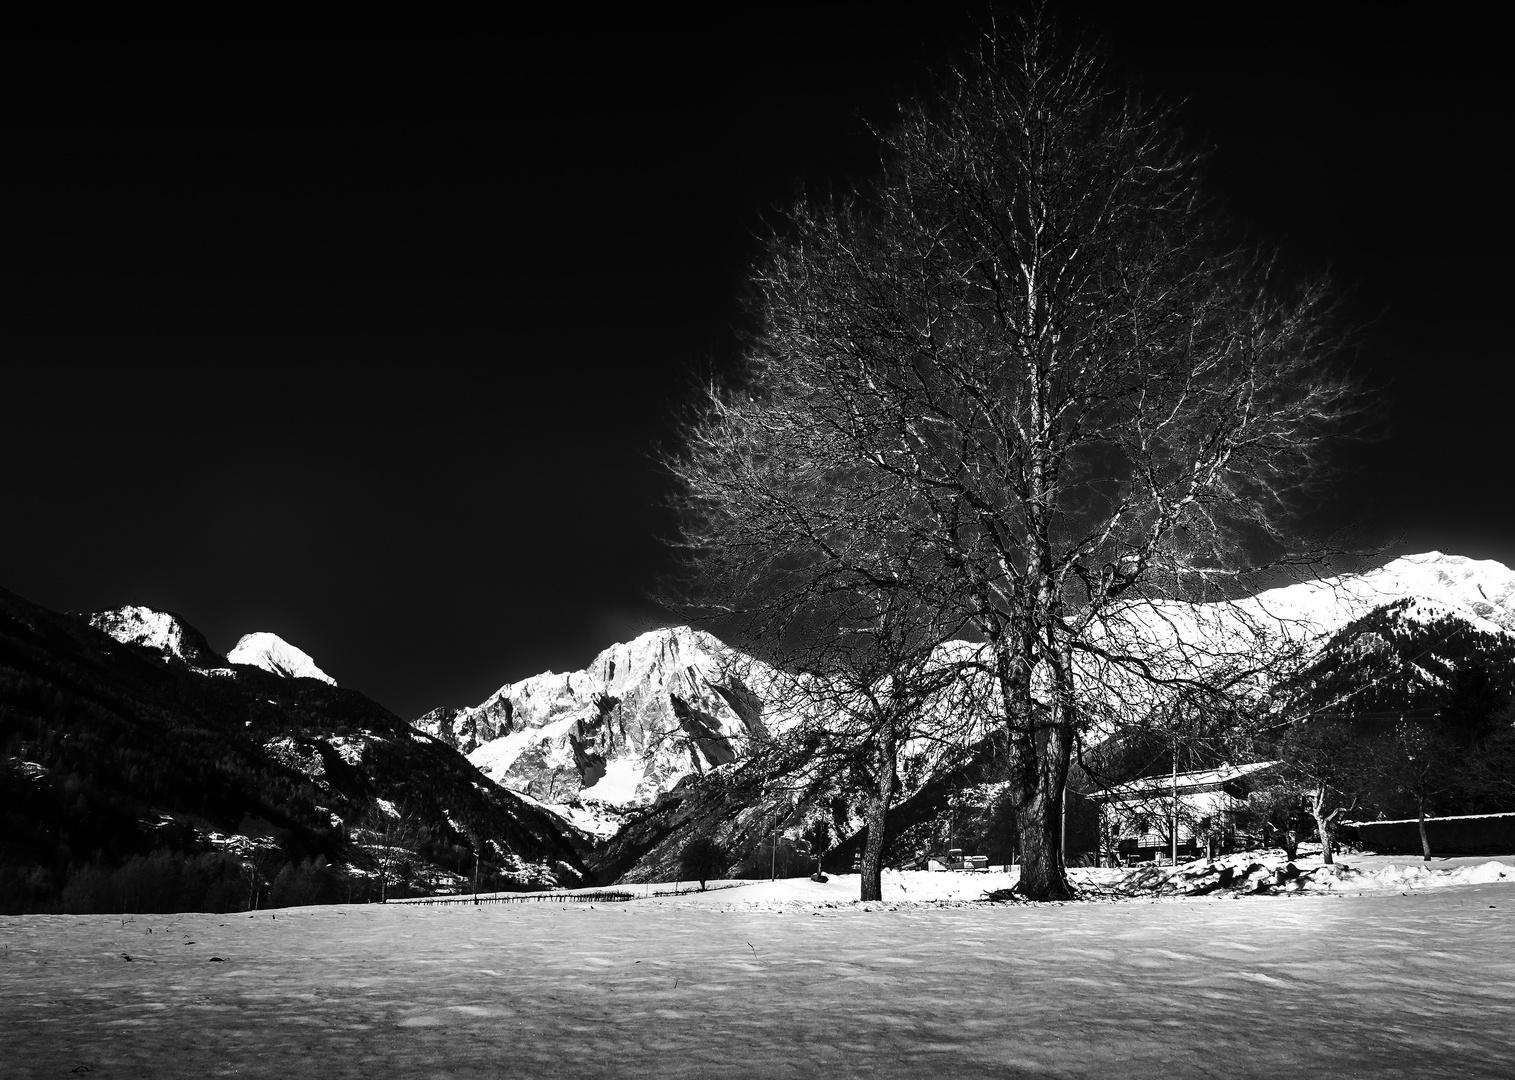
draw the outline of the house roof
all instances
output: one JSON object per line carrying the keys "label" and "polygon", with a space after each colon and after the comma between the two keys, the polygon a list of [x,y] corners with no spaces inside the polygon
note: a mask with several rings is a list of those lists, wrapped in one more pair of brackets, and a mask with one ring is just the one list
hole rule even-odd
{"label": "house roof", "polygon": [[1176,778],[1171,774],[1140,778],[1087,796],[1092,799],[1132,800],[1145,799],[1170,795],[1176,786],[1180,795],[1216,789],[1235,780],[1273,768],[1281,763],[1275,760],[1254,762],[1237,765],[1224,764],[1218,768],[1178,773]]}

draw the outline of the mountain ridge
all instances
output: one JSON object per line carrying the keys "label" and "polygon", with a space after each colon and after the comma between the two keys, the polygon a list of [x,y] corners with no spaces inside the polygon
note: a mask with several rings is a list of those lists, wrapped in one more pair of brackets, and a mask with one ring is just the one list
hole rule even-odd
{"label": "mountain ridge", "polygon": [[613,644],[600,652],[585,668],[569,672],[546,672],[507,684],[475,707],[433,710],[412,722],[416,728],[457,747],[487,775],[546,804],[566,806],[588,799],[613,807],[650,802],[690,773],[699,774],[736,759],[746,741],[765,735],[761,702],[728,659],[734,654],[711,635],[685,626],[648,631],[629,642]]}
{"label": "mountain ridge", "polygon": [[[762,702],[746,681],[732,679],[729,672],[755,667],[708,634],[685,627],[669,627],[603,649],[585,668],[569,672],[545,672],[506,684],[475,707],[434,709],[412,722],[419,729],[455,746],[495,779],[567,814],[599,802],[621,809],[649,804],[684,778],[736,759],[743,742],[766,731]],[[1293,635],[1309,650],[1321,649],[1337,633],[1381,606],[1413,597],[1421,602],[1404,617],[1456,617],[1484,633],[1515,636],[1515,572],[1499,563],[1432,551],[1399,557],[1373,569],[1277,586],[1236,601],[1212,605],[1183,605],[1202,633],[1231,637],[1250,648],[1244,632]],[[632,735],[624,725],[628,687],[636,678],[644,680],[634,693]],[[677,753],[657,743],[670,739],[681,748]],[[1127,633],[1144,633],[1143,625],[1133,622]]]}

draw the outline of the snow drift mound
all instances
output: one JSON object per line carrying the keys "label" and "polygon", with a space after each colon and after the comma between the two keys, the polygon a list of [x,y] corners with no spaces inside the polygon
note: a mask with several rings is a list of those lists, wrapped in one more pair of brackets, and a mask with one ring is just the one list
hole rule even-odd
{"label": "snow drift mound", "polygon": [[337,681],[319,668],[309,655],[270,632],[256,632],[243,636],[227,656],[229,663],[253,666],[283,677],[292,678],[314,678],[335,686]]}
{"label": "snow drift mound", "polygon": [[1141,896],[1229,896],[1379,890],[1399,890],[1497,882],[1515,882],[1515,867],[1494,859],[1478,865],[1442,869],[1410,865],[1391,865],[1374,869],[1361,868],[1342,862],[1323,864],[1315,860],[1290,861],[1280,853],[1251,851],[1232,854],[1212,861],[1197,861],[1175,866],[1148,866],[1116,871],[1087,871],[1088,879],[1079,884],[1092,896],[1110,898]]}

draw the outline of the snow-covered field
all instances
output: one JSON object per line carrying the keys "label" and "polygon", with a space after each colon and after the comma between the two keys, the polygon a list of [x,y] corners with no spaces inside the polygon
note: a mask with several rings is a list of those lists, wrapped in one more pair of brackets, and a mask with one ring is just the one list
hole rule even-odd
{"label": "snow-covered field", "polygon": [[233,915],[29,916],[0,920],[0,1076],[168,1077],[663,1076],[1509,1077],[1515,1008],[1515,889],[1473,860],[1438,861],[1440,888],[1356,860],[1364,887],[1329,894],[1052,905],[911,904],[909,890],[982,892],[993,875],[899,876],[882,904],[856,905],[856,879],[760,883],[698,895],[620,903],[332,907]]}

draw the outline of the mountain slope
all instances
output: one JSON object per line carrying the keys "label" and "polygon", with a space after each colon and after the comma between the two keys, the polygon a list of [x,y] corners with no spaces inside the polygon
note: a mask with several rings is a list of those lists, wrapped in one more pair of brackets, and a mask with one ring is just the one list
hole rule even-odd
{"label": "mountain slope", "polygon": [[188,857],[220,847],[261,863],[265,875],[314,858],[372,874],[373,836],[362,829],[398,813],[407,827],[405,862],[423,878],[472,867],[475,834],[483,845],[485,873],[522,884],[582,884],[584,869],[557,820],[486,779],[453,749],[423,735],[363,695],[312,679],[288,679],[248,666],[217,678],[151,646],[123,643],[76,617],[53,613],[0,589],[0,911],[54,906],[84,867],[112,867],[162,849]]}
{"label": "mountain slope", "polygon": [[[1176,626],[1200,639],[1212,633],[1224,646],[1212,654],[1241,653],[1275,633],[1304,646],[1304,664],[1277,693],[1320,710],[1358,714],[1384,710],[1433,711],[1463,726],[1485,724],[1515,689],[1515,574],[1501,564],[1433,553],[1398,559],[1368,573],[1294,584],[1211,610],[1163,611],[1160,633],[1173,633]],[[726,779],[692,777],[637,815],[591,861],[604,875],[639,881],[669,873],[683,844],[693,835],[714,835],[729,846],[734,863],[751,854],[754,837],[749,822],[753,811],[771,823],[776,814],[769,802]],[[939,774],[930,772],[905,793],[890,820],[896,827],[918,829],[946,811],[948,792]],[[839,858],[855,849],[864,833],[844,830],[833,834]],[[987,764],[976,759],[959,768],[961,777],[977,776]],[[913,837],[894,836],[895,855],[912,845]],[[966,824],[958,807],[956,826],[961,837]]]}
{"label": "mountain slope", "polygon": [[1311,627],[1317,634],[1331,634],[1381,606],[1410,598],[1435,604],[1447,615],[1461,619],[1477,629],[1489,633],[1515,633],[1515,572],[1494,560],[1476,560],[1434,551],[1395,559],[1380,567],[1364,572],[1299,583],[1262,592],[1249,602],[1254,609],[1272,618],[1298,621]]}
{"label": "mountain slope", "polygon": [[[1487,629],[1488,621],[1471,622],[1460,612],[1415,596],[1382,605],[1336,632],[1308,666],[1282,688],[1311,703],[1315,711],[1349,715],[1452,709],[1489,711],[1515,691],[1515,634]],[[1474,698],[1487,697],[1487,706],[1481,706]]]}
{"label": "mountain slope", "polygon": [[763,734],[762,702],[732,666],[730,653],[714,638],[685,626],[653,631],[604,650],[584,670],[559,674],[549,671],[503,687],[479,705],[468,709],[436,709],[413,722],[417,729],[458,747],[486,774],[549,805],[588,799],[616,806],[645,803],[673,787],[681,779],[736,760],[748,740]]}
{"label": "mountain slope", "polygon": [[[685,778],[738,759],[749,739],[778,722],[754,688],[764,680],[763,666],[728,651],[715,639],[687,628],[669,628],[609,647],[581,671],[537,675],[508,685],[475,707],[435,709],[414,722],[416,728],[457,747],[494,779],[571,814],[594,802],[621,808],[644,806]],[[1433,609],[1484,634],[1515,634],[1515,573],[1498,563],[1432,552],[1399,558],[1371,571],[1285,585],[1227,605],[1131,604],[1124,621],[1112,619],[1112,634],[1124,634],[1155,662],[1177,668],[1190,663],[1245,660],[1282,639],[1294,642],[1309,656],[1324,647],[1333,634],[1385,604],[1410,598],[1418,602],[1406,617],[1429,617]],[[1181,640],[1199,647],[1190,650],[1175,647]],[[610,819],[601,835],[614,831],[616,820]]]}

